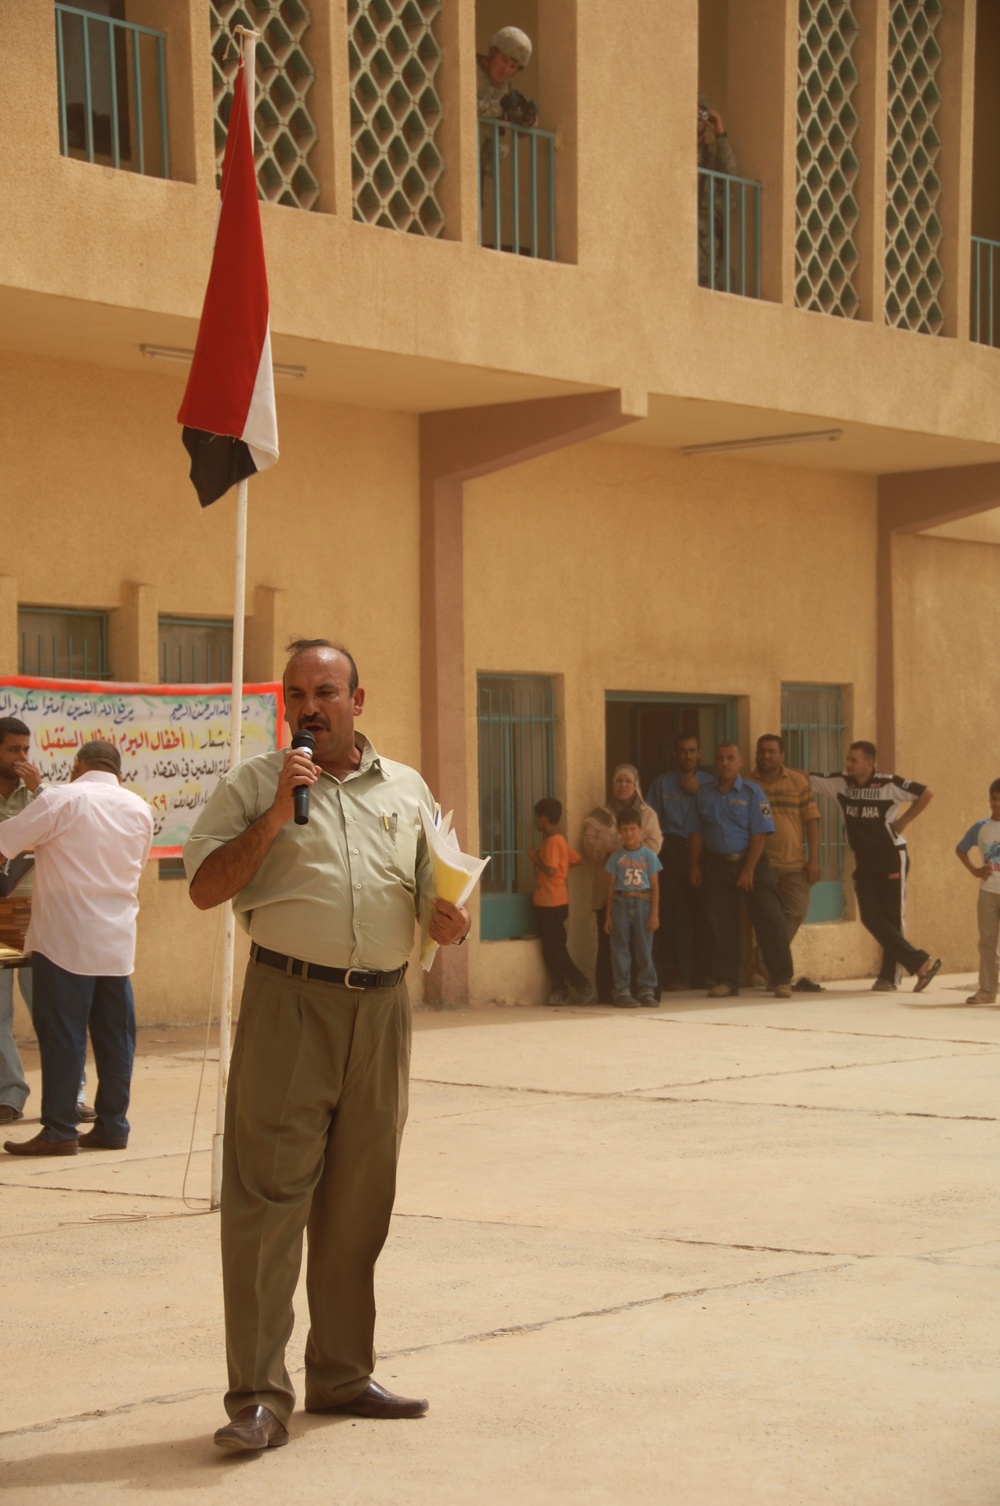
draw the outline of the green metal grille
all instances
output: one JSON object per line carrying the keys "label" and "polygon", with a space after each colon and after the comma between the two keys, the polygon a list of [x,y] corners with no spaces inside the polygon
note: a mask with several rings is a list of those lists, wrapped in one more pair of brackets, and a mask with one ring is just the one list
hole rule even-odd
{"label": "green metal grille", "polygon": [[233,630],[231,622],[207,619],[162,616],[158,623],[158,641],[161,683],[224,683],[230,681],[232,673]]}
{"label": "green metal grille", "polygon": [[233,28],[239,24],[261,32],[256,48],[256,100],[254,110],[254,155],[260,197],[269,202],[308,210],[316,207],[321,189],[309,159],[319,135],[310,111],[310,95],[316,75],[303,39],[312,22],[309,8],[300,0],[209,0],[217,185],[221,175],[239,53],[233,43]]}
{"label": "green metal grille", "polygon": [[853,234],[860,212],[854,191],[860,166],[853,146],[859,120],[850,100],[859,79],[852,55],[858,31],[850,0],[799,0],[799,26],[796,164],[796,302],[801,308],[848,318],[855,316],[859,302],[854,283],[858,255]]}
{"label": "green metal grille", "polygon": [[355,219],[367,224],[437,238],[445,227],[437,187],[445,166],[436,138],[443,111],[435,79],[442,55],[436,32],[442,0],[348,0],[348,57],[350,85],[351,156]]}
{"label": "green metal grille", "polygon": [[55,15],[60,153],[64,156],[147,175],[169,177],[166,89],[165,33],[111,17],[93,14],[85,9],[56,2]]}
{"label": "green metal grille", "polygon": [[555,234],[556,176],[555,133],[536,128],[513,125],[503,120],[480,117],[479,244],[498,250],[555,261]]}
{"label": "green metal grille", "polygon": [[479,786],[481,855],[491,858],[482,880],[481,935],[487,941],[534,935],[531,896],[535,874],[525,852],[538,841],[534,828],[534,804],[555,792],[555,721],[551,681],[543,676],[479,676],[478,681]]}
{"label": "green metal grille", "polygon": [[700,285],[714,290],[755,298],[760,297],[761,186],[759,182],[705,168],[698,168],[698,279]]}
{"label": "green metal grille", "polygon": [[943,273],[938,253],[942,234],[937,208],[942,186],[936,170],[941,143],[934,124],[941,101],[935,78],[942,58],[934,33],[943,14],[939,0],[892,0],[889,19],[889,45],[885,309],[887,325],[916,332],[938,334],[944,325],[940,299]]}
{"label": "green metal grille", "polygon": [[[790,768],[822,773],[842,769],[844,728],[839,687],[831,686],[785,684],[781,690],[781,726],[786,745],[785,763]],[[813,887],[807,923],[836,921],[842,917],[844,908],[843,886],[846,844],[836,801],[828,796],[816,796],[820,812],[820,881]]]}
{"label": "green metal grille", "polygon": [[18,628],[20,645],[19,674],[62,679],[100,680],[109,678],[108,659],[108,620],[107,613],[43,607],[20,607],[18,614]]}
{"label": "green metal grille", "polygon": [[971,340],[1000,348],[1000,242],[973,236],[971,241],[972,253],[971,312],[970,328]]}

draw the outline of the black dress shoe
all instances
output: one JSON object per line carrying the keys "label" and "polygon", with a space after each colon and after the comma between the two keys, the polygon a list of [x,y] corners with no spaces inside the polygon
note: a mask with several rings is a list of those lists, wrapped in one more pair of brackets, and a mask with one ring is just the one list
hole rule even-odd
{"label": "black dress shoe", "polygon": [[416,1418],[422,1416],[429,1410],[428,1400],[408,1398],[392,1394],[372,1380],[360,1394],[349,1402],[330,1406],[307,1406],[305,1410],[312,1413],[344,1414],[373,1419],[389,1419]]}
{"label": "black dress shoe", "polygon": [[95,1128],[80,1134],[78,1141],[80,1150],[125,1150],[127,1146],[127,1141],[112,1142],[105,1137]]}
{"label": "black dress shoe", "polygon": [[25,1156],[65,1156],[77,1154],[78,1144],[76,1139],[63,1142],[44,1139],[41,1133],[24,1142],[7,1141],[4,1144],[4,1149],[12,1155]]}
{"label": "black dress shoe", "polygon": [[284,1446],[288,1441],[288,1431],[269,1409],[260,1405],[250,1405],[240,1410],[229,1424],[216,1431],[214,1441],[217,1446],[232,1451],[255,1451]]}

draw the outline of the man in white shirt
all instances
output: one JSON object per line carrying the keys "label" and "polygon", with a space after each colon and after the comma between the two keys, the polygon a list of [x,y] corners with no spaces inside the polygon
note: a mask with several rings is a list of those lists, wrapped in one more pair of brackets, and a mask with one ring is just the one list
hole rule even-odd
{"label": "man in white shirt", "polygon": [[[114,744],[94,739],[79,749],[68,785],[47,787],[23,811],[0,825],[0,854],[7,859],[30,847],[35,853],[35,892],[25,950],[32,958],[33,1015],[42,1064],[42,1131],[29,1141],[4,1143],[11,1155],[75,1155],[78,1148],[123,1149],[130,1133],[127,1117],[135,1037],[134,1002],[129,978],[134,964],[139,880],[152,844],[153,819],[146,801],[120,787],[121,756]],[[77,1090],[86,1054],[88,1026],[97,1069],[96,1126],[78,1138]]]}

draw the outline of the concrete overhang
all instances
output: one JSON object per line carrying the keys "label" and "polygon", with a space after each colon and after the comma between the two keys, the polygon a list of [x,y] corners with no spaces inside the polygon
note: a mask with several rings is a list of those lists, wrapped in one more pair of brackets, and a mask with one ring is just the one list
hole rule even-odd
{"label": "concrete overhang", "polygon": [[[692,472],[706,459],[770,464],[875,476],[981,465],[1000,461],[1000,445],[961,435],[925,432],[868,424],[805,405],[796,411],[657,393],[623,395],[623,410],[645,416],[607,435],[600,441],[681,451],[690,446],[714,445],[839,428],[837,440],[810,440],[690,457]],[[274,361],[306,368],[302,381],[277,379],[278,402],[305,400],[418,414],[606,391],[604,386],[383,350],[339,345],[278,333],[273,336]],[[167,313],[63,298],[10,287],[0,289],[0,345],[7,350],[175,379],[185,367],[147,359],[140,350],[143,344],[190,350],[198,333],[194,320]]]}

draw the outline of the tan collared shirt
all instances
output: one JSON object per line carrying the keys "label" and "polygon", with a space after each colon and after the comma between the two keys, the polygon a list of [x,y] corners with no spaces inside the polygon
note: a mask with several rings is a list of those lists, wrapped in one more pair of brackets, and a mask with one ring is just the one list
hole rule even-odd
{"label": "tan collared shirt", "polygon": [[[355,735],[362,756],[359,768],[340,780],[324,772],[310,788],[309,824],[300,826],[289,820],[277,835],[251,882],[232,900],[238,922],[260,946],[319,965],[387,971],[400,967],[411,954],[416,919],[430,894],[430,864],[419,813],[421,803],[431,814],[435,802],[423,778],[412,768],[380,757],[367,738]],[[189,882],[210,853],[239,835],[272,806],[285,754],[279,751],[249,759],[223,777],[198,818],[183,850]]]}
{"label": "tan collared shirt", "polygon": [[[805,826],[807,822],[819,819],[819,811],[807,774],[786,768],[783,763],[773,779],[768,780],[755,768],[752,778],[757,782],[769,805],[775,832],[766,838],[765,849],[771,866],[776,869],[802,868],[806,865]],[[818,860],[818,854],[811,855]]]}
{"label": "tan collared shirt", "polygon": [[[0,794],[0,823],[20,813],[31,802],[34,797],[23,780],[20,780],[8,798]],[[22,898],[32,894],[34,880],[34,872],[31,868],[20,880],[12,892],[15,897]],[[41,793],[47,786],[41,785],[37,793]]]}

